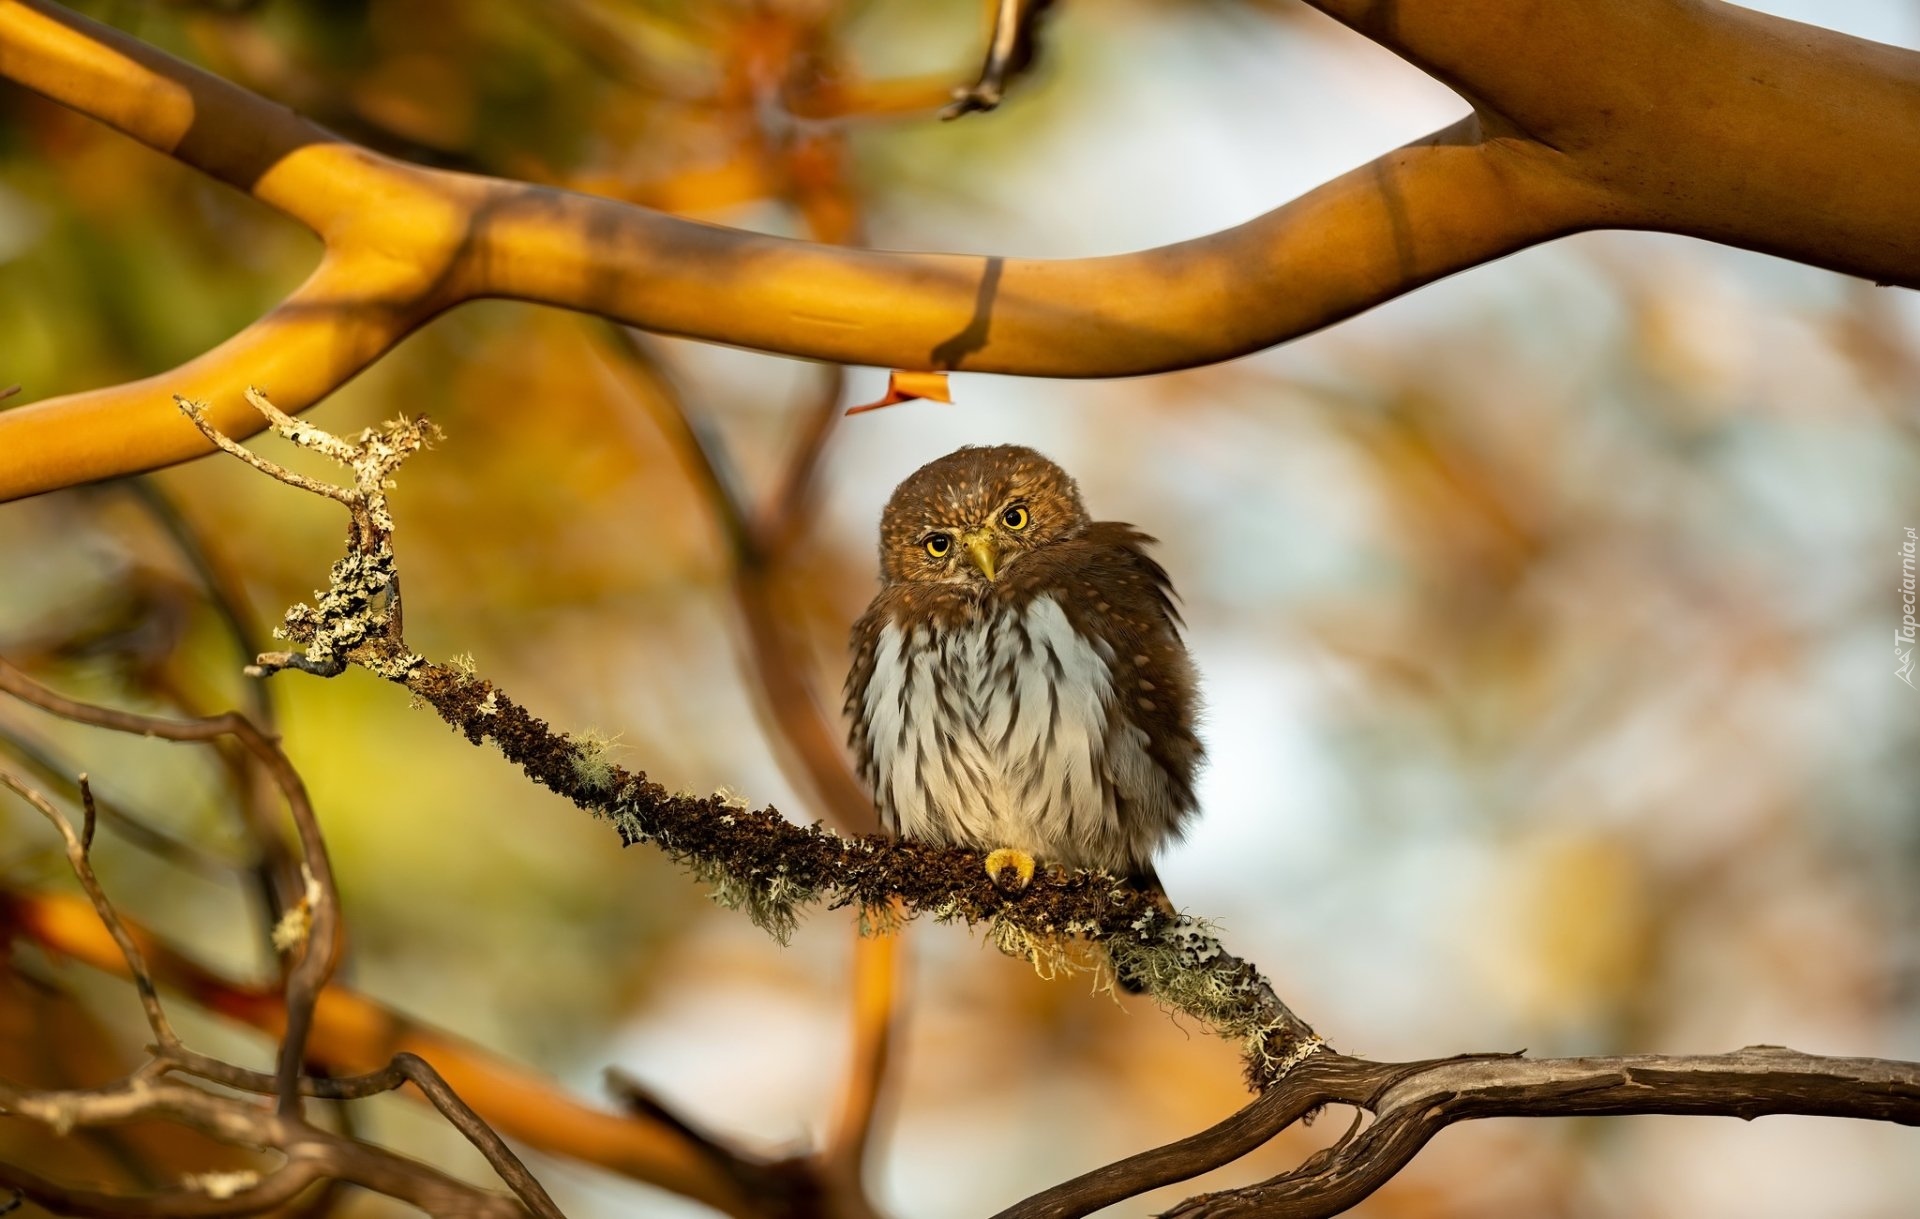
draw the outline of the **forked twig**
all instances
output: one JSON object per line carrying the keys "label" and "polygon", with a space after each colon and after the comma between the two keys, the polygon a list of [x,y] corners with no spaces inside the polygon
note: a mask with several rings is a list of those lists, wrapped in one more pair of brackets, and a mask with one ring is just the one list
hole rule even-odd
{"label": "forked twig", "polygon": [[83,826],[78,830],[45,796],[8,770],[0,769],[0,783],[29,803],[57,829],[64,843],[70,867],[117,945],[138,992],[148,1025],[163,1052],[178,1048],[181,1043],[161,1005],[158,993],[139,947],[130,936],[95,875],[90,856],[97,812],[87,775],[77,777],[84,811]]}
{"label": "forked twig", "polygon": [[[67,1188],[16,1166],[0,1163],[0,1182],[66,1213],[105,1217],[250,1215],[280,1206],[318,1180],[353,1180],[436,1211],[511,1219],[499,1199],[393,1153],[311,1126],[283,1102],[271,1111],[237,1098],[163,1081],[170,1072],[183,1072],[234,1088],[285,1097],[283,1076],[252,1072],[187,1049],[164,1013],[146,956],[100,885],[89,858],[98,812],[87,776],[77,778],[84,819],[78,829],[48,798],[9,771],[0,768],[0,782],[40,812],[62,836],[69,862],[134,982],[156,1042],[151,1059],[119,1085],[85,1090],[32,1090],[0,1081],[0,1111],[65,1130],[163,1116],[230,1142],[284,1151],[287,1163],[264,1178],[253,1172],[189,1176],[182,1188],[133,1197]],[[292,1086],[305,1094],[343,1099],[373,1095],[411,1082],[476,1146],[538,1219],[566,1219],[517,1156],[423,1059],[402,1052],[383,1071],[345,1081],[317,1081],[296,1075]]]}
{"label": "forked twig", "polygon": [[[346,669],[348,653],[375,635],[399,639],[402,623],[399,584],[391,547],[392,521],[385,494],[394,472],[409,456],[439,439],[439,429],[426,419],[399,419],[382,428],[363,430],[357,443],[349,443],[309,423],[279,411],[261,391],[249,387],[245,397],[277,433],[293,443],[326,456],[353,473],[354,486],[343,487],[292,472],[225,436],[209,422],[205,406],[176,395],[177,405],[210,442],[280,482],[340,502],[349,512],[350,526],[347,553],[332,569],[329,585],[316,606],[296,605],[274,634],[300,645],[300,651],[263,653],[246,672],[263,677],[286,667],[334,677]],[[420,663],[419,657],[393,657],[394,664]]]}
{"label": "forked twig", "polygon": [[239,712],[196,719],[176,720],[95,706],[54,693],[0,657],[0,690],[62,718],[113,730],[174,741],[206,743],[231,735],[264,766],[283,796],[302,845],[308,899],[283,921],[285,948],[301,950],[286,979],[288,1021],[280,1055],[281,1107],[296,1115],[301,1107],[296,1085],[315,1002],[332,971],[339,940],[338,903],[329,854],[303,781],[279,745]]}

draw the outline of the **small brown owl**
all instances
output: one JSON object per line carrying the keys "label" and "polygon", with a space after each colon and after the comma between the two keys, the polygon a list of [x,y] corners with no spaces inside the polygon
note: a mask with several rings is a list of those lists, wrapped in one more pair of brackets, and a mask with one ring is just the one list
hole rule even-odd
{"label": "small brown owl", "polygon": [[847,700],[852,751],[887,829],[907,838],[984,850],[996,880],[1013,868],[1024,887],[1037,858],[1063,865],[1105,869],[1160,892],[1151,861],[1157,847],[1178,833],[1194,808],[1194,778],[1203,751],[1194,731],[1196,684],[1167,574],[1143,549],[1152,540],[1126,524],[1090,521],[1074,480],[1050,460],[1023,446],[965,447],[920,468],[896,488],[882,516],[880,554],[883,586],[852,631]]}

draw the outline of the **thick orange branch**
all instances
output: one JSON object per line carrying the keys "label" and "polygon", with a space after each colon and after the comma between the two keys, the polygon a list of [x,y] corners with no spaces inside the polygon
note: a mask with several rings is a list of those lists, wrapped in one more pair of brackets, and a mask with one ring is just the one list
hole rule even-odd
{"label": "thick orange branch", "polygon": [[1547,6],[1518,0],[1316,0],[1319,7],[1449,82],[1477,105],[1475,115],[1425,141],[1392,152],[1246,224],[1192,241],[1121,256],[1055,261],[876,252],[791,241],[689,222],[627,204],[509,181],[420,169],[363,150],[242,89],[41,0],[0,0],[0,75],[110,124],[308,224],[329,243],[327,263],[286,305],[204,357],[161,377],[0,412],[0,500],[170,463],[207,450],[156,385],[212,403],[215,423],[238,437],[258,428],[239,402],[247,382],[267,382],[283,409],[305,409],[441,309],[477,297],[510,297],[600,314],[645,329],[836,362],[1063,377],[1130,376],[1229,359],[1318,329],[1441,277],[1569,232],[1611,225],[1687,233],[1899,284],[1920,286],[1920,55],[1702,0],[1576,0]]}
{"label": "thick orange branch", "polygon": [[1550,5],[1508,0],[1309,0],[1317,7],[1442,80],[1513,132],[1565,156],[1567,167],[1596,188],[1597,225],[1653,229],[1695,236],[1909,287],[1920,283],[1920,54],[1711,0],[1558,0]]}
{"label": "thick orange branch", "polygon": [[269,314],[225,342],[174,370],[132,382],[69,395],[0,414],[0,499],[174,464],[205,454],[211,447],[180,413],[172,395],[210,403],[209,420],[228,435],[251,435],[261,430],[261,415],[246,404],[242,393],[249,384],[269,389],[277,401],[315,402],[344,384],[437,310],[433,297],[415,292],[411,285],[382,285],[374,273],[385,268],[368,256],[327,256],[309,279]]}
{"label": "thick orange branch", "polygon": [[[681,220],[635,206],[531,185],[421,169],[366,152],[239,88],[96,24],[35,0],[0,0],[0,74],[109,123],[303,221],[326,239],[344,282],[323,271],[281,309],[188,367],[145,382],[45,401],[0,414],[0,500],[175,461],[206,446],[154,385],[211,403],[217,424],[239,437],[258,429],[238,400],[248,381],[267,382],[258,361],[287,335],[289,310],[313,327],[294,331],[300,355],[322,358],[308,375],[293,374],[291,356],[275,360],[274,401],[302,410],[444,307],[479,296],[511,297],[594,312],[646,329],[839,362],[1076,377],[1132,375],[1227,359],[1318,328],[1432,279],[1563,232],[1580,221],[1547,161],[1479,140],[1476,126],[1461,125],[1449,139],[1401,150],[1246,225],[1176,246],[1107,258],[1053,261],[874,252],[791,241]],[[327,315],[358,292],[369,293],[379,308]]]}

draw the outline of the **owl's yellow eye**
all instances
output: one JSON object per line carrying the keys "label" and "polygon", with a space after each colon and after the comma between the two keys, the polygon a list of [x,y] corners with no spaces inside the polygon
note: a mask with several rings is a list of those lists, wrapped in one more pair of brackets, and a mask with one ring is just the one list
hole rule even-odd
{"label": "owl's yellow eye", "polygon": [[952,537],[945,533],[932,533],[924,540],[924,547],[929,556],[937,559],[945,557],[951,549],[952,543]]}
{"label": "owl's yellow eye", "polygon": [[1010,530],[1019,531],[1025,529],[1030,521],[1030,513],[1024,505],[1017,505],[1006,510],[1002,516],[1002,523]]}

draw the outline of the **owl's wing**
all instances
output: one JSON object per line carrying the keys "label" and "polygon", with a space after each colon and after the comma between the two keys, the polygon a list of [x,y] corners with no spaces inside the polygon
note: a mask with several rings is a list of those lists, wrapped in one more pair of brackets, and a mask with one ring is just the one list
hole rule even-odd
{"label": "owl's wing", "polygon": [[845,685],[844,711],[849,727],[848,743],[859,777],[869,793],[875,795],[875,804],[883,825],[890,833],[897,830],[890,815],[891,801],[879,799],[874,790],[877,779],[867,713],[867,693],[876,669],[876,659],[881,633],[890,614],[884,591],[852,627],[849,643],[851,664]]}
{"label": "owl's wing", "polygon": [[1110,649],[1115,712],[1146,735],[1146,753],[1165,777],[1168,808],[1154,811],[1171,822],[1166,828],[1174,831],[1194,807],[1194,783],[1204,751],[1195,731],[1199,706],[1197,677],[1180,633],[1181,624],[1169,576],[1144,549],[1155,540],[1126,524],[1095,521],[1078,538],[1049,547],[1061,564],[1050,576],[1060,590],[1067,617],[1080,634],[1104,641]]}

